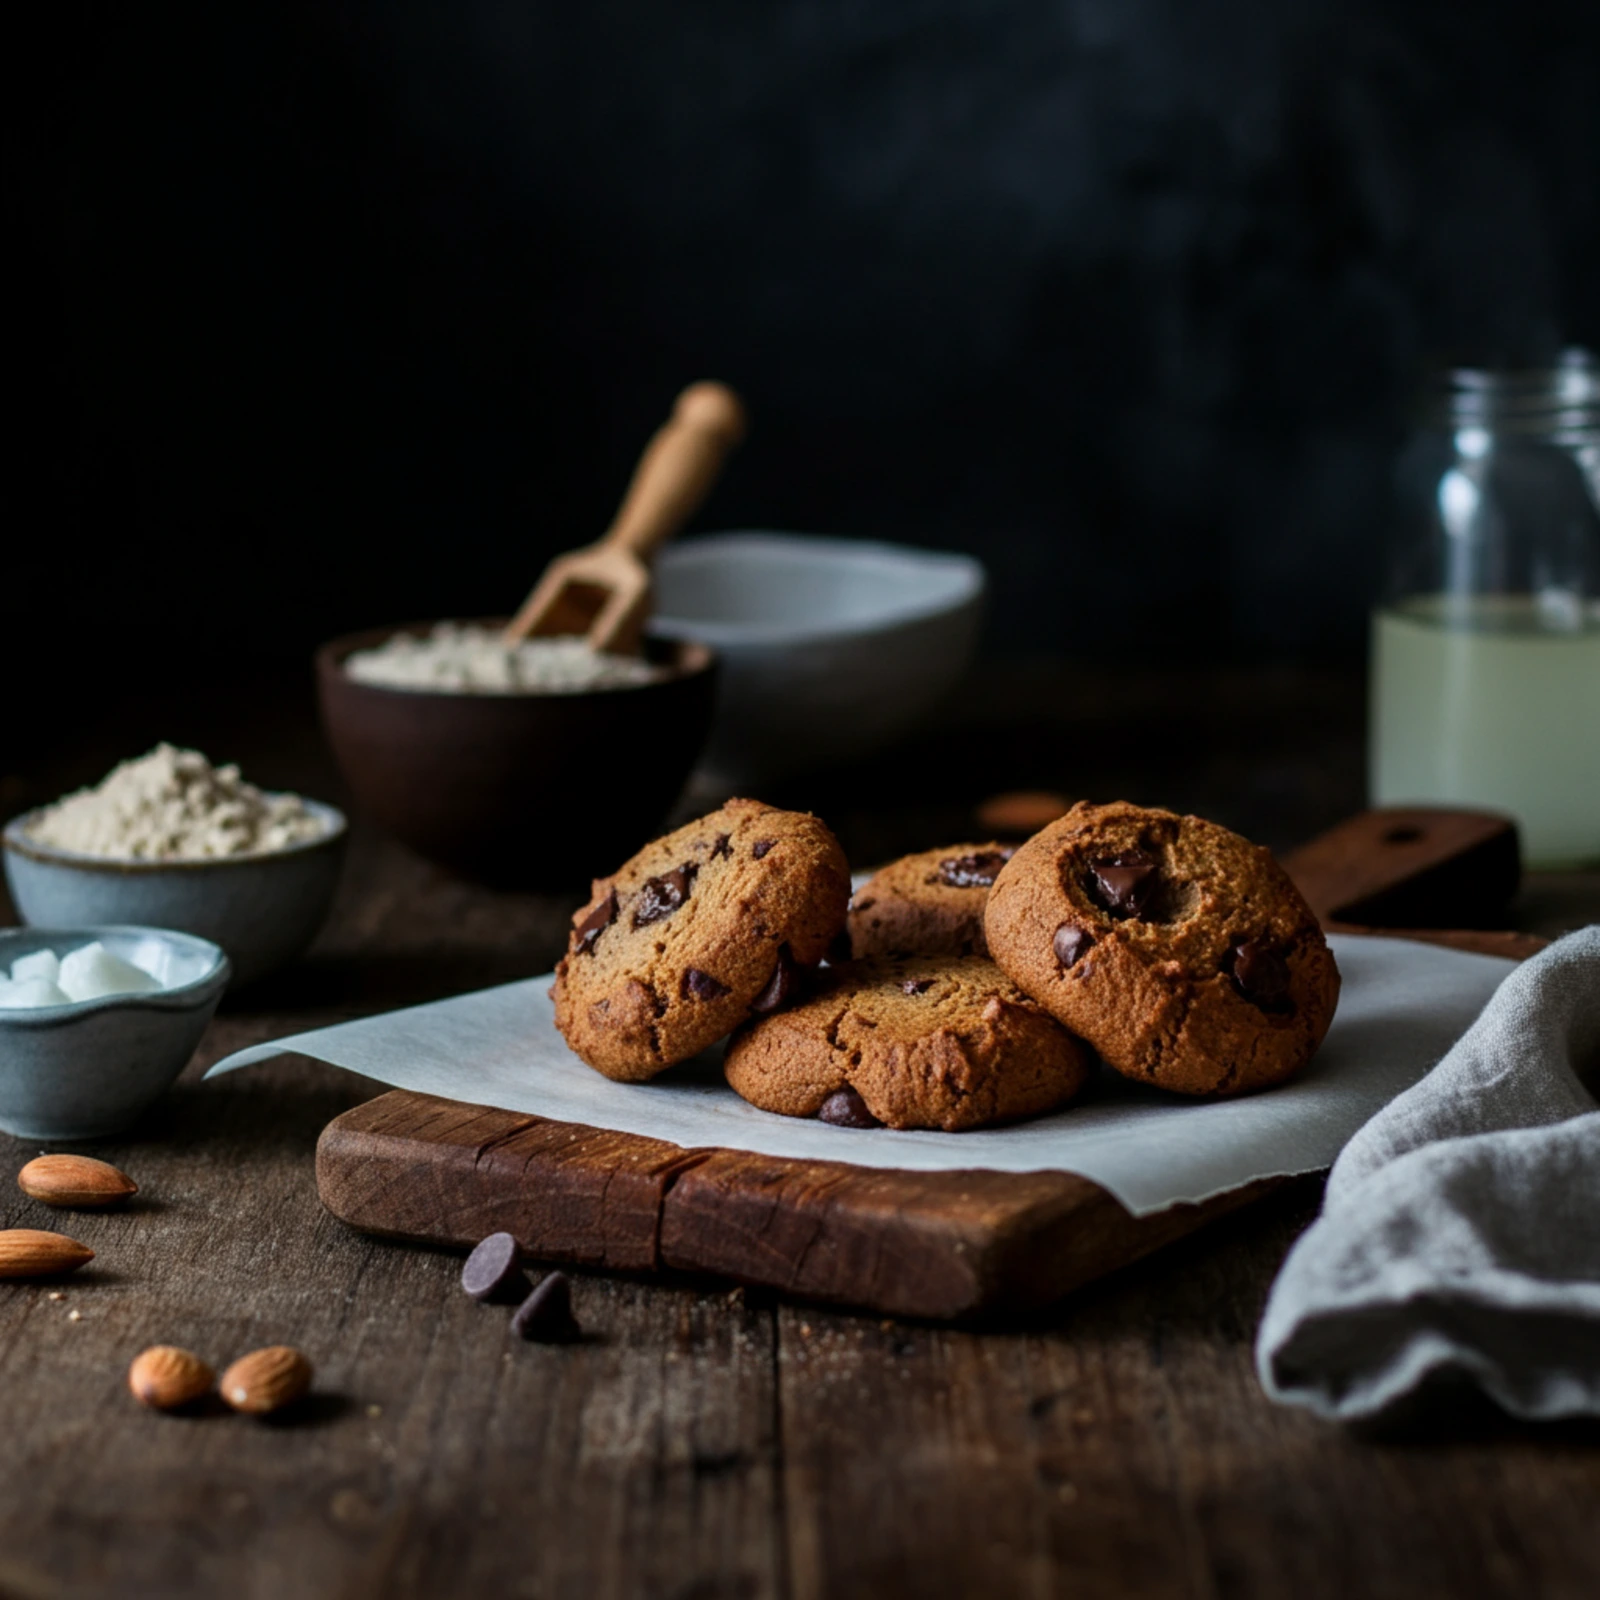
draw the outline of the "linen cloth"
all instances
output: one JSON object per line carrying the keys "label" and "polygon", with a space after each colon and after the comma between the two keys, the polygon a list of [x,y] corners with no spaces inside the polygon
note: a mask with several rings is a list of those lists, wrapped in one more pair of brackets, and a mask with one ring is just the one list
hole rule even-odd
{"label": "linen cloth", "polygon": [[1321,1216],[1294,1246],[1273,1287],[1256,1343],[1258,1373],[1269,1396],[1346,1422],[1374,1416],[1420,1387],[1443,1379],[1472,1381],[1508,1412],[1528,1419],[1600,1414],[1600,929],[1600,924],[1569,934],[1507,976],[1476,1021],[1427,1076],[1380,1111],[1351,1140],[1332,1167]]}

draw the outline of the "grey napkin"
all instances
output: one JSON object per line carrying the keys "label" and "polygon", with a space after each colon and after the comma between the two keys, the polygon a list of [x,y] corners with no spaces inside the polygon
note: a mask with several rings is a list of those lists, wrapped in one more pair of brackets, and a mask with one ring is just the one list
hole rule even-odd
{"label": "grey napkin", "polygon": [[1273,1287],[1257,1341],[1257,1368],[1268,1396],[1346,1421],[1373,1416],[1430,1379],[1472,1380],[1508,1412],[1533,1419],[1600,1413],[1600,1104],[1584,1081],[1600,1082],[1600,931],[1598,924],[1567,936],[1507,976],[1476,1022],[1429,1074],[1368,1122],[1342,1151],[1330,1174],[1322,1215],[1295,1245]]}

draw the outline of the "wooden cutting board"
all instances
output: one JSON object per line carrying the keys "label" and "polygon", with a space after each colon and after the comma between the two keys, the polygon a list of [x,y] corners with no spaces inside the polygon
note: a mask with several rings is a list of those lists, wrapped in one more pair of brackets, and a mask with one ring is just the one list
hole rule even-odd
{"label": "wooden cutting board", "polygon": [[[922,1173],[776,1158],[726,1149],[684,1149],[661,1141],[393,1090],[334,1119],[318,1141],[317,1178],[322,1201],[335,1216],[368,1234],[466,1248],[493,1231],[511,1231],[535,1260],[617,1271],[709,1274],[805,1297],[909,1316],[953,1319],[1039,1307],[1271,1191],[1280,1180],[1267,1180],[1207,1201],[1136,1219],[1098,1185],[1068,1174],[973,1171]],[[1483,814],[1411,809],[1363,813],[1292,854],[1284,863],[1330,930],[1396,934],[1519,959],[1543,946],[1536,937],[1459,925],[1494,923],[1517,888],[1519,870],[1515,829],[1504,819]]]}

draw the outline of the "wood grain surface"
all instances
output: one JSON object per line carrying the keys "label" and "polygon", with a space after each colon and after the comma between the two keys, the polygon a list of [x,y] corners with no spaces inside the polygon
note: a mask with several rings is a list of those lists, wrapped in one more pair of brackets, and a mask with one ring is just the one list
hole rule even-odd
{"label": "wood grain surface", "polygon": [[[312,1153],[325,1124],[375,1091],[330,1069],[284,1060],[201,1085],[203,1066],[245,1043],[549,969],[569,905],[463,885],[358,831],[335,922],[311,961],[264,992],[228,1000],[185,1081],[140,1128],[94,1149],[141,1184],[131,1208],[70,1219],[97,1259],[65,1285],[0,1283],[0,1598],[146,1597],[252,1600],[508,1596],[539,1600],[860,1600],[1000,1596],[1215,1600],[1588,1596],[1600,1591],[1600,1427],[1524,1427],[1450,1395],[1379,1434],[1354,1434],[1265,1402],[1252,1370],[1252,1339],[1272,1275],[1318,1206],[1319,1184],[1303,1180],[1039,1314],[980,1329],[857,1315],[682,1278],[574,1269],[574,1305],[588,1337],[571,1348],[514,1344],[506,1310],[474,1304],[458,1289],[459,1255],[370,1239],[330,1218],[317,1199]],[[1237,690],[1189,677],[1143,693],[1062,686],[1036,700],[1041,718],[1080,695],[1068,773],[1039,766],[1032,736],[987,787],[1083,783],[1084,750],[1102,752],[1095,793],[1141,792],[1131,760],[1154,748],[1175,776],[1142,792],[1222,814],[1230,793],[1306,838],[1358,746],[1325,709],[1344,702],[1304,680],[1252,679]],[[289,1341],[317,1364],[313,1402],[278,1424],[236,1416],[163,1417],[140,1409],[123,1388],[129,1360],[157,1340],[187,1344],[218,1366],[254,1346]],[[236,698],[217,714],[118,729],[17,807],[93,777],[163,733],[244,761],[247,776],[328,793],[302,719],[241,736]],[[871,806],[857,789],[817,798],[859,860],[961,835],[959,814]],[[1534,885],[1540,927],[1553,932],[1600,910],[1600,879],[1577,875]],[[0,1226],[60,1227],[63,1219],[11,1187],[10,1178],[39,1147],[0,1136]],[[1245,759],[1231,729],[1281,729],[1280,742]],[[921,797],[935,792],[902,757],[900,777]]]}

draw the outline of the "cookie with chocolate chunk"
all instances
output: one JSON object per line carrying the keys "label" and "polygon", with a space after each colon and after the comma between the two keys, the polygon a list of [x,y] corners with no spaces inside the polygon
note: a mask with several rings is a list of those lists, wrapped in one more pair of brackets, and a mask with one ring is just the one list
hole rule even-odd
{"label": "cookie with chocolate chunk", "polygon": [[992,843],[962,844],[906,856],[880,869],[853,897],[848,920],[851,957],[858,959],[911,954],[987,955],[982,915],[990,887],[1016,847]]}
{"label": "cookie with chocolate chunk", "polygon": [[990,890],[984,919],[991,956],[1016,984],[1128,1078],[1191,1095],[1231,1094],[1267,1087],[1290,1077],[1310,1059],[1332,1020],[1340,985],[1338,969],[1314,914],[1270,853],[1211,821],[1122,803],[1078,806],[1019,847]]}
{"label": "cookie with chocolate chunk", "polygon": [[849,872],[842,850],[827,826],[815,817],[737,798],[705,817],[651,843],[610,877],[596,880],[589,901],[574,915],[567,953],[558,965],[552,992],[557,1025],[576,1054],[602,1074],[621,1081],[643,1081],[724,1037],[748,1017],[784,1005],[842,930],[849,894]]}
{"label": "cookie with chocolate chunk", "polygon": [[944,956],[851,962],[829,970],[817,995],[781,1012],[748,1025],[730,1041],[724,1062],[727,1081],[743,1098],[762,1109],[793,1117],[814,1117],[843,1126],[966,1130],[1043,1114],[1064,1105],[1080,1091],[1089,1072],[1087,1051],[985,958]]}

